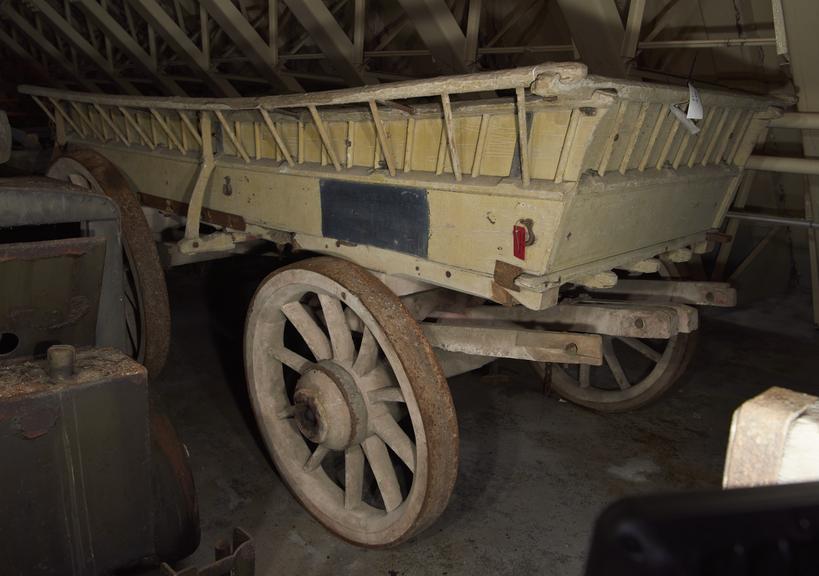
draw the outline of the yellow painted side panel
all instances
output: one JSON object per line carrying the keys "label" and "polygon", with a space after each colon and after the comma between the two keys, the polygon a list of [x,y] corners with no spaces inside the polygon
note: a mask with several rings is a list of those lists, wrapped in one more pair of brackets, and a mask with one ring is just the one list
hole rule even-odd
{"label": "yellow painted side panel", "polygon": [[555,236],[554,257],[549,269],[556,271],[589,263],[709,230],[736,173],[728,170],[711,168],[709,176],[686,169],[691,178],[669,177],[652,169],[639,181],[608,174],[605,179],[586,177],[581,181],[577,193],[565,211],[560,233]]}
{"label": "yellow painted side panel", "polygon": [[[493,273],[496,259],[514,264],[534,273],[543,271],[550,255],[551,246],[562,208],[562,201],[522,198],[517,200],[501,197],[433,189],[428,191],[430,218],[430,232],[428,248],[429,260],[489,273]],[[512,237],[513,226],[519,219],[533,219],[533,231],[536,239],[535,243],[527,248],[525,261],[516,259],[513,254]]]}
{"label": "yellow painted side panel", "polygon": [[490,176],[509,176],[512,162],[517,144],[517,126],[515,116],[511,114],[492,116],[490,122],[482,160],[480,174]]}
{"label": "yellow painted side panel", "polygon": [[353,141],[353,161],[355,166],[373,167],[374,159],[376,140],[375,128],[373,122],[355,122],[353,125],[354,130]]}
{"label": "yellow painted side panel", "polygon": [[411,170],[415,170],[433,172],[436,170],[439,146],[444,135],[442,129],[443,123],[441,119],[421,119],[415,122],[414,141],[411,165]]}
{"label": "yellow painted side panel", "polygon": [[571,114],[571,109],[542,111],[534,114],[529,134],[529,155],[531,170],[531,177],[550,180],[554,179],[560,155]]}
{"label": "yellow painted side panel", "polygon": [[388,135],[388,142],[389,142],[396,168],[400,170],[404,168],[404,156],[407,132],[407,121],[390,121],[385,123],[385,129]]}
{"label": "yellow painted side panel", "polygon": [[[462,173],[471,171],[472,165],[474,160],[481,119],[479,116],[455,118],[454,125],[454,131],[457,152],[459,156],[460,164]],[[447,154],[444,169],[447,172],[452,173],[452,167],[451,160],[447,151]]]}

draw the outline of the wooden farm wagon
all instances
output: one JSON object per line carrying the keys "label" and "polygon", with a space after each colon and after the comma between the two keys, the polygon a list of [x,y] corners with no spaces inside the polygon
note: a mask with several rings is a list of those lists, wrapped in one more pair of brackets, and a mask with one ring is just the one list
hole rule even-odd
{"label": "wooden farm wagon", "polygon": [[155,98],[87,94],[24,86],[54,122],[62,154],[49,173],[116,197],[121,204],[135,305],[130,315],[137,355],[155,372],[165,359],[167,339],[156,335],[167,320],[167,299],[152,239],[136,199],[149,216],[176,214],[186,230],[170,256],[175,262],[202,259],[266,242],[317,255],[276,270],[258,288],[248,314],[245,338],[246,373],[255,414],[275,463],[293,493],[318,520],[344,539],[370,547],[397,544],[431,523],[445,509],[458,468],[458,425],[445,377],[468,371],[499,357],[532,360],[562,397],[596,410],[619,411],[641,406],[669,390],[689,360],[698,318],[694,305],[733,305],[736,295],[727,285],[674,279],[676,265],[705,250],[731,203],[743,166],[770,119],[781,113],[770,99],[702,90],[704,117],[697,125],[684,118],[689,89],[588,76],[583,64],[567,63],[309,94],[229,99]]}

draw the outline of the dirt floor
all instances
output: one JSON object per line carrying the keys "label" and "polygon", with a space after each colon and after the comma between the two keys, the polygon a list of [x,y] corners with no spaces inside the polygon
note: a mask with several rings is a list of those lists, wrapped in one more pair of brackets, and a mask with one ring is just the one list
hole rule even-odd
{"label": "dirt floor", "polygon": [[689,370],[675,391],[652,407],[626,415],[598,415],[547,394],[526,363],[508,361],[450,380],[460,425],[461,455],[458,481],[448,509],[433,527],[395,550],[362,550],[336,539],[308,515],[292,497],[275,472],[255,428],[246,393],[241,352],[244,307],[268,264],[246,259],[183,267],[168,274],[174,323],[171,358],[158,384],[170,414],[190,451],[201,509],[202,543],[198,552],[180,566],[210,562],[214,542],[237,525],[251,532],[257,546],[257,574],[366,574],[392,576],[418,574],[582,574],[593,522],[604,507],[625,495],[719,486],[731,414],[739,404],[774,384],[818,394],[815,375],[819,372],[819,334],[809,320],[809,296],[798,288],[785,298],[757,303],[745,310],[713,310],[703,313],[699,348]]}

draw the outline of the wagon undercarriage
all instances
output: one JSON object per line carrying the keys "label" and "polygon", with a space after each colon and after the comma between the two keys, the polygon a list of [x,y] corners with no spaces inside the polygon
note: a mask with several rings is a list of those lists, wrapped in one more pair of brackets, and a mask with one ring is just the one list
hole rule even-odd
{"label": "wagon undercarriage", "polygon": [[184,236],[172,248],[171,260],[183,262],[240,251],[255,243],[273,243],[326,257],[299,261],[272,274],[260,285],[249,311],[245,343],[248,380],[256,414],[275,463],[299,500],[327,527],[352,542],[380,547],[404,540],[433,521],[445,507],[457,470],[457,423],[445,379],[502,357],[529,360],[561,396],[595,410],[618,411],[641,407],[671,388],[691,359],[700,305],[733,306],[736,294],[728,285],[675,278],[675,265],[705,251],[731,203],[745,162],[776,110],[767,99],[711,92],[701,94],[705,113],[699,126],[682,120],[677,113],[688,97],[688,90],[589,77],[581,64],[549,64],[531,68],[306,95],[214,100],[97,96],[26,87],[54,122],[65,155],[52,166],[52,176],[100,187],[83,167],[94,157],[117,168],[137,191],[146,213],[159,212],[171,226],[184,226]]}

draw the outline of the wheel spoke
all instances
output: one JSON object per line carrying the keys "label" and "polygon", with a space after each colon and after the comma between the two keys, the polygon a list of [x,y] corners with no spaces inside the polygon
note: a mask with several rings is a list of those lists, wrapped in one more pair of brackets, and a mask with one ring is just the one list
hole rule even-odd
{"label": "wheel spoke", "polygon": [[379,389],[373,390],[368,393],[368,399],[372,402],[401,402],[405,403],[406,401],[399,386],[389,386]]}
{"label": "wheel spoke", "polygon": [[364,328],[362,339],[353,369],[359,376],[364,376],[374,369],[377,365],[379,353],[379,347],[374,337],[368,328]]}
{"label": "wheel spoke", "polygon": [[581,388],[587,388],[591,386],[590,379],[591,366],[587,364],[581,364],[579,368],[579,382]]}
{"label": "wheel spoke", "polygon": [[331,296],[323,294],[319,294],[319,298],[330,337],[332,347],[333,357],[335,360],[345,362],[352,362],[355,356],[355,350],[351,332],[346,320],[344,312],[340,301]]}
{"label": "wheel spoke", "polygon": [[282,312],[293,325],[302,337],[306,344],[317,360],[322,360],[332,358],[332,352],[329,341],[326,335],[317,323],[308,309],[301,302],[296,301],[285,304],[281,308]]}
{"label": "wheel spoke", "polygon": [[625,390],[631,387],[631,385],[620,363],[614,350],[611,338],[605,337],[603,340],[603,352],[604,358],[610,369],[617,383],[621,390]]}
{"label": "wheel spoke", "polygon": [[378,436],[392,449],[413,473],[415,472],[416,456],[416,448],[414,443],[388,412],[383,416],[376,419],[372,422],[373,428]]}
{"label": "wheel spoke", "polygon": [[311,362],[309,360],[287,348],[282,346],[281,348],[270,348],[270,354],[273,358],[297,372],[301,374]]}
{"label": "wheel spoke", "polygon": [[364,469],[364,454],[360,446],[355,446],[348,448],[345,452],[345,508],[349,510],[357,507],[362,502],[362,496]]}
{"label": "wheel spoke", "polygon": [[361,444],[374,475],[387,512],[395,510],[402,503],[402,496],[395,470],[384,442],[378,436],[370,436]]}
{"label": "wheel spoke", "polygon": [[662,357],[661,353],[655,350],[639,339],[626,337],[621,337],[618,339],[625,344],[651,360],[655,363],[658,363]]}
{"label": "wheel spoke", "polygon": [[324,445],[318,445],[315,450],[308,459],[304,466],[304,471],[311,472],[315,470],[320,466],[322,461],[329,451]]}

